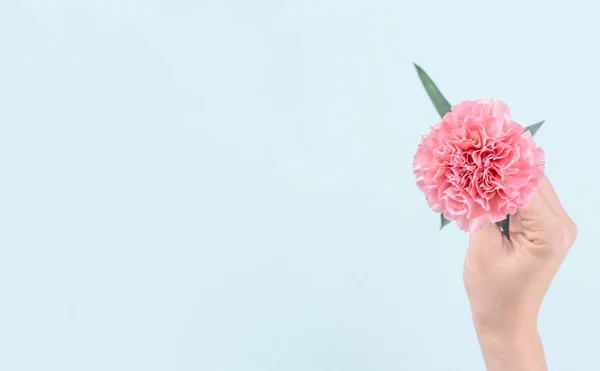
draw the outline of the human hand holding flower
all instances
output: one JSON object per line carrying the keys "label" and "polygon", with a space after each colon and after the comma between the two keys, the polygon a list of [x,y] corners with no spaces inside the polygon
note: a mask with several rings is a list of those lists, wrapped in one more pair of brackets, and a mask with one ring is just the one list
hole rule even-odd
{"label": "human hand holding flower", "polygon": [[510,241],[503,235],[497,225],[488,224],[481,231],[471,234],[464,267],[464,281],[483,354],[489,371],[501,370],[526,371],[546,370],[543,349],[537,331],[537,317],[543,299],[555,275],[577,235],[577,228],[562,206],[549,180],[545,177],[527,206],[519,209],[510,219]]}

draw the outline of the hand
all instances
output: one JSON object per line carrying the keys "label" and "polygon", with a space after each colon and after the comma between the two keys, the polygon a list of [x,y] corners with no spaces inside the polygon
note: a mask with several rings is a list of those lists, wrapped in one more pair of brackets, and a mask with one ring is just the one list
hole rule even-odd
{"label": "hand", "polygon": [[[577,228],[563,208],[548,179],[544,178],[528,206],[510,217],[510,242],[501,232],[498,226],[490,224],[483,230],[471,235],[464,268],[464,280],[473,316],[475,326],[489,370],[545,370],[545,366],[543,353],[537,332],[537,317],[543,299],[556,273],[577,235]],[[515,353],[513,361],[522,363],[510,363],[511,350]],[[542,360],[524,359],[530,354]],[[523,362],[531,362],[522,367]]]}

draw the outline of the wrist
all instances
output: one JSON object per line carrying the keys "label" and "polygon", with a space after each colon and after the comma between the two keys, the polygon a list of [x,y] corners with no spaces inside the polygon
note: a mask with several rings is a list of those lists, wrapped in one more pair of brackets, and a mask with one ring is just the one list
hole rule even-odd
{"label": "wrist", "polygon": [[539,339],[539,333],[536,324],[528,324],[520,327],[501,329],[482,327],[475,327],[476,333],[480,343],[509,344],[514,344],[529,343],[533,340]]}
{"label": "wrist", "polygon": [[478,317],[473,319],[474,327],[478,336],[482,336],[500,338],[508,340],[520,338],[524,336],[531,336],[538,333],[537,318],[528,316],[503,319]]}
{"label": "wrist", "polygon": [[476,329],[478,338],[488,371],[547,371],[542,343],[535,323],[516,328],[498,329],[481,328]]}
{"label": "wrist", "polygon": [[485,334],[493,336],[510,337],[518,336],[524,333],[537,333],[537,324],[539,307],[534,306],[515,305],[508,307],[498,307],[494,309],[486,308],[482,309],[472,306],[472,317],[475,329],[478,334]]}

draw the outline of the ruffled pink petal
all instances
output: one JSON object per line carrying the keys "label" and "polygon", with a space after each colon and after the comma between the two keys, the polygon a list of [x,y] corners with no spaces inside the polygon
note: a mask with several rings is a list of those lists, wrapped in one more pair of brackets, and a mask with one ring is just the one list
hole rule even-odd
{"label": "ruffled pink petal", "polygon": [[504,102],[490,99],[460,102],[438,123],[432,127],[430,133],[423,136],[413,160],[413,169],[417,185],[424,193],[429,206],[436,212],[442,213],[450,220],[455,220],[461,229],[471,232],[479,230],[489,223],[493,223],[503,220],[506,215],[515,213],[517,208],[526,206],[530,200],[544,175],[544,151],[536,146],[530,133],[524,132],[524,128],[510,118],[510,110]]}

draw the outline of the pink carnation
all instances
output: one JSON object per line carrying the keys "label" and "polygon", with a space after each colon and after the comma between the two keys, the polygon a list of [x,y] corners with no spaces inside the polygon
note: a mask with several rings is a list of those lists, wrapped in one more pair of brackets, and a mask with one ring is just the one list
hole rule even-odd
{"label": "pink carnation", "polygon": [[528,204],[544,174],[544,151],[535,145],[531,133],[511,119],[508,106],[503,102],[490,99],[484,99],[473,101],[465,101],[455,106],[443,117],[442,121],[432,127],[431,132],[423,137],[414,158],[413,167],[418,186],[424,193],[429,206],[436,212],[441,213],[449,220],[455,220],[460,229],[469,232],[479,231],[487,224],[501,221],[509,214],[514,214],[516,210]]}

